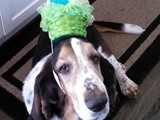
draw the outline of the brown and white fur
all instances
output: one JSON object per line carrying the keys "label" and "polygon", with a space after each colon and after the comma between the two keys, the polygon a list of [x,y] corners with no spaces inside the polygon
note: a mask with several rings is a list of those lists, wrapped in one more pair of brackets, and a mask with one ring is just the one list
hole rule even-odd
{"label": "brown and white fur", "polygon": [[[109,47],[104,46],[103,40],[102,38],[96,29],[95,26],[100,30],[103,31],[109,30],[118,32],[133,33],[141,33],[144,31],[139,26],[127,24],[119,24],[120,26],[117,28],[112,26],[118,25],[114,23],[99,22],[95,22],[94,25],[87,27],[87,39],[74,36],[70,36],[64,37],[57,43],[53,45],[50,45],[50,41],[47,33],[42,33],[39,39],[37,48],[34,56],[32,69],[24,81],[23,92],[24,101],[29,114],[28,120],[77,120],[81,119],[86,120],[101,120],[105,119],[110,112],[112,106],[114,106],[117,95],[116,85],[116,81],[118,81],[121,90],[124,95],[130,97],[136,97],[138,90],[138,86],[132,80],[127,77],[126,72],[125,66],[121,63],[117,61],[115,57],[108,48]],[[111,26],[107,27],[109,23]]]}

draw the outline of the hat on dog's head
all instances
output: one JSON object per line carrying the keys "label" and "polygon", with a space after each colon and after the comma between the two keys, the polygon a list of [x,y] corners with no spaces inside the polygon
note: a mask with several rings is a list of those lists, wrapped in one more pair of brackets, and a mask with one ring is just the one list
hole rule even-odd
{"label": "hat on dog's head", "polygon": [[40,27],[41,27],[43,31],[48,32],[52,43],[56,43],[57,42],[59,38],[67,36],[74,36],[83,37],[85,38],[87,34],[86,28],[89,24],[90,26],[94,20],[94,16],[92,15],[93,7],[89,4],[88,0],[51,0],[48,3],[43,5],[38,8],[38,11],[41,15],[42,21],[41,19]]}

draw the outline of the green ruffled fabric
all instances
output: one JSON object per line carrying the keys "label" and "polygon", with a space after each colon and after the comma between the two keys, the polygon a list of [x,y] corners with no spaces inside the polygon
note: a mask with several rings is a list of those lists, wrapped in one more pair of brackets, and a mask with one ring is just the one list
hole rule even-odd
{"label": "green ruffled fabric", "polygon": [[79,4],[75,2],[66,4],[66,5],[52,3],[43,5],[36,10],[41,14],[42,21],[41,19],[40,27],[41,27],[43,31],[48,32],[49,32],[50,38],[52,42],[55,42],[55,40],[63,36],[70,35],[84,37],[87,35],[86,28],[89,24],[90,26],[94,20],[94,16],[92,14],[93,8],[89,3],[84,0],[86,2],[81,2],[83,3]]}

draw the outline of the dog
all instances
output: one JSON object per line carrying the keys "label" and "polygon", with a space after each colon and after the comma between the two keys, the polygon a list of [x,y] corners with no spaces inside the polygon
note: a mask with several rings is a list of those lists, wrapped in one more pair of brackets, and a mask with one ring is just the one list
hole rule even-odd
{"label": "dog", "polygon": [[[128,97],[135,97],[138,92],[138,85],[131,80],[131,79],[127,77],[126,72],[125,66],[121,63],[117,61],[115,57],[109,49],[109,48],[105,46],[104,41],[100,35],[99,31],[105,32],[109,30],[109,31],[131,33],[141,33],[144,31],[139,26],[127,24],[115,23],[99,21],[101,22],[95,22],[87,28],[87,39],[75,36],[70,36],[64,37],[52,47],[49,40],[48,33],[42,32],[39,38],[36,50],[34,56],[32,64],[32,69],[27,76],[24,81],[23,92],[24,101],[29,114],[28,120],[77,120],[81,119],[86,120],[102,120],[106,118],[109,114],[111,109],[114,105],[116,101],[117,96],[116,83],[119,83],[120,88],[123,94]],[[54,52],[50,52],[52,48]]]}

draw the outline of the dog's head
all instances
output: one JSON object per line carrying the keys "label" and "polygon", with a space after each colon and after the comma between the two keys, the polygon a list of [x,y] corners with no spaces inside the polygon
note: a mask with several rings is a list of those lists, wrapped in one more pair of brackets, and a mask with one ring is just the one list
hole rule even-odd
{"label": "dog's head", "polygon": [[[59,41],[61,42],[57,43],[53,49],[53,52],[51,56],[43,67],[43,70],[39,74],[36,79],[35,88],[35,93],[31,116],[33,117],[35,113],[39,116],[43,116],[45,118],[50,118],[54,116],[52,115],[58,116],[61,118],[66,117],[63,119],[67,120],[70,119],[74,119],[74,114],[82,119],[87,120],[101,120],[105,118],[108,114],[110,110],[111,101],[115,98],[115,85],[114,70],[107,60],[102,57],[95,46],[88,42],[82,39],[76,38],[68,38],[70,39]],[[70,114],[70,118],[68,114]]]}
{"label": "dog's head", "polygon": [[88,119],[92,119],[90,120],[96,119],[96,120],[105,118],[106,116],[109,112],[109,98],[108,93],[106,87],[104,83],[104,79],[101,73],[100,62],[101,56],[99,53],[92,44],[83,40],[76,38],[71,38],[70,40],[60,42],[54,49],[54,50],[52,58],[52,67],[54,75],[55,77],[57,75],[56,80],[62,90],[66,95],[71,103],[73,103],[74,109],[81,119],[87,120]]}

